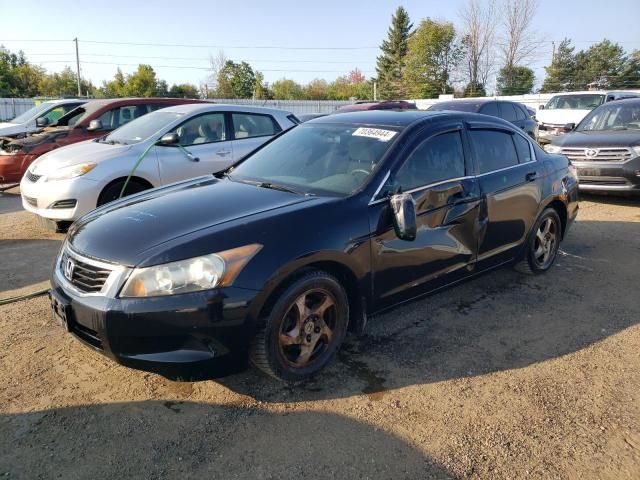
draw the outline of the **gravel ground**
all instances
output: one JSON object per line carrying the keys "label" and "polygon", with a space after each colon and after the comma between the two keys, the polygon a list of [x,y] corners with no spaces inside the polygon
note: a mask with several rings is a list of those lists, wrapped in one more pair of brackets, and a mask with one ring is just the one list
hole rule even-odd
{"label": "gravel ground", "polygon": [[[158,376],[121,367],[86,348],[66,334],[50,319],[46,297],[0,307],[0,478],[249,478],[253,479],[300,478],[565,478],[636,479],[640,477],[640,310],[639,299],[640,201],[588,196],[582,203],[579,218],[563,244],[556,266],[546,275],[528,278],[506,268],[372,319],[365,336],[349,338],[334,364],[313,381],[293,387],[280,384],[253,370],[215,382],[177,383]],[[0,299],[43,285],[62,236],[44,232],[20,206],[14,194],[0,194]]]}

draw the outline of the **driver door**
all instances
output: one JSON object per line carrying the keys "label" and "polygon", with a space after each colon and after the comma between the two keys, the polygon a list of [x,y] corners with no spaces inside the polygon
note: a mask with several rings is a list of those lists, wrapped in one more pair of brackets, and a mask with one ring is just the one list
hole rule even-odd
{"label": "driver door", "polygon": [[415,297],[467,276],[475,261],[477,254],[476,234],[480,199],[480,194],[477,179],[473,176],[462,124],[453,124],[441,127],[434,135],[431,129],[427,136],[418,135],[418,139],[396,171],[392,171],[388,182],[382,191],[410,193],[414,197],[417,223],[417,234],[415,240],[409,241],[398,238],[394,230],[389,198],[378,199],[370,205],[370,224],[374,232],[372,240],[372,258],[374,270],[374,292],[378,303],[375,309],[383,309],[401,301]]}
{"label": "driver door", "polygon": [[224,112],[211,112],[192,117],[184,122],[169,133],[178,133],[180,148],[175,145],[158,145],[154,148],[158,161],[160,177],[163,185],[199,176],[212,174],[230,166],[234,162],[233,147],[233,142],[229,140],[226,115]]}

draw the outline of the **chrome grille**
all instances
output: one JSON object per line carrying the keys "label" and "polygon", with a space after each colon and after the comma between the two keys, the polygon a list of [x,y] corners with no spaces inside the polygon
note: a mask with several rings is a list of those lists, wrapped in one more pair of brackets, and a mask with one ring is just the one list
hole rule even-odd
{"label": "chrome grille", "polygon": [[29,181],[33,182],[34,183],[38,181],[42,176],[43,175],[38,175],[34,174],[29,170],[28,169],[25,175]]}
{"label": "chrome grille", "polygon": [[603,148],[563,148],[561,153],[565,155],[572,161],[580,161],[584,162],[593,161],[620,162],[624,162],[632,158],[633,154],[629,148],[619,147],[607,147]]}
{"label": "chrome grille", "polygon": [[113,270],[87,262],[66,249],[62,256],[59,267],[62,275],[79,290],[86,293],[97,293],[101,291]]}

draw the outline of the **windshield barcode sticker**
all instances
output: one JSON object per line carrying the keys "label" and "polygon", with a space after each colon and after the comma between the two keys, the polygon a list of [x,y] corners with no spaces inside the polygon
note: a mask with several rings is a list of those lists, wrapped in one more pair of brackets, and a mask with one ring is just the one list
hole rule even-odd
{"label": "windshield barcode sticker", "polygon": [[390,140],[395,136],[397,132],[395,131],[373,128],[360,127],[354,131],[352,135],[355,136],[374,138],[381,141],[386,142]]}

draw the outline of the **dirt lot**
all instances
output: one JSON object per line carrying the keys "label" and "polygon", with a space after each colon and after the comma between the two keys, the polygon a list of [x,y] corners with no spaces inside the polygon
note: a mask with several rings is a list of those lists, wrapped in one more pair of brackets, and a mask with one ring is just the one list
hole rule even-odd
{"label": "dirt lot", "polygon": [[[640,202],[590,196],[582,203],[579,220],[564,243],[555,268],[543,277],[524,277],[506,268],[371,320],[366,336],[349,339],[336,362],[322,375],[306,384],[290,388],[252,371],[216,382],[180,383],[117,366],[69,337],[51,320],[45,297],[0,307],[0,477],[5,478],[369,478],[640,478]],[[0,298],[37,288],[46,278],[61,237],[44,231],[20,208],[17,196],[1,195],[0,200]]]}

